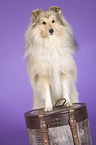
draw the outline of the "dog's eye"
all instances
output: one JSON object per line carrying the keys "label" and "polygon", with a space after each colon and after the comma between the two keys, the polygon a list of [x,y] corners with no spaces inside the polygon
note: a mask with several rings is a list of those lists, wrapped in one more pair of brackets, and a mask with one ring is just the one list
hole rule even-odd
{"label": "dog's eye", "polygon": [[52,23],[55,23],[55,20],[52,20]]}
{"label": "dog's eye", "polygon": [[46,25],[46,22],[44,21],[41,23],[44,25]]}

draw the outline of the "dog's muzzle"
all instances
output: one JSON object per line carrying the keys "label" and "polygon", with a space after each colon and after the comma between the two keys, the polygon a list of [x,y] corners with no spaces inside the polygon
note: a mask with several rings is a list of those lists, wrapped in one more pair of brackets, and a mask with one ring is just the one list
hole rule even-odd
{"label": "dog's muzzle", "polygon": [[49,32],[52,36],[54,32],[54,29],[51,28],[50,30],[49,28]]}

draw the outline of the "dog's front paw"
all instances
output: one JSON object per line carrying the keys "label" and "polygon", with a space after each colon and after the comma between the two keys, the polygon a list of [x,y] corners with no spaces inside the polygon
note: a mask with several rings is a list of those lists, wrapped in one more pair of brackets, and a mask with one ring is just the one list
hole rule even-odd
{"label": "dog's front paw", "polygon": [[45,112],[49,112],[53,110],[53,107],[51,106],[46,106],[44,110]]}

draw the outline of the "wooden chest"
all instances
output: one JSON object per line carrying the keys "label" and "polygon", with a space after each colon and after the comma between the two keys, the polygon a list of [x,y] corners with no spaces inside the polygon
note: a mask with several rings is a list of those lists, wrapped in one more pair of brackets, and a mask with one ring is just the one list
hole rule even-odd
{"label": "wooden chest", "polygon": [[[86,104],[82,103],[74,103],[73,106],[74,112],[73,119],[71,119],[71,121],[75,120],[76,126],[72,125],[74,126],[71,125],[70,118],[69,109],[63,106],[64,107],[57,106],[59,107],[55,107],[53,111],[51,112],[44,113],[43,116],[44,122],[43,120],[43,125],[45,125],[46,129],[46,130],[47,131],[43,132],[41,127],[42,123],[42,114],[41,117],[41,121],[40,118],[40,110],[34,110],[27,112],[24,114],[26,123],[27,131],[28,131],[29,145],[92,145],[91,137],[90,132],[88,118],[87,112],[87,108]],[[44,132],[46,136],[46,132],[48,137],[48,143],[46,139],[44,143]],[[74,127],[75,129],[75,134],[77,130],[77,137],[76,134],[74,136]],[[79,139],[75,142],[74,139],[78,139],[77,138]]]}

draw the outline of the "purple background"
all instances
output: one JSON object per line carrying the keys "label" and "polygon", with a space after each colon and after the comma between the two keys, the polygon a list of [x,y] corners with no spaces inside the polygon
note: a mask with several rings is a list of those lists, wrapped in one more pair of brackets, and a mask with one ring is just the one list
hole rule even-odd
{"label": "purple background", "polygon": [[78,76],[77,87],[79,92],[80,98],[80,102],[84,102],[87,103],[90,126],[93,143],[95,145],[96,143],[96,98],[95,100],[96,94],[96,0],[83,0],[85,1],[77,0],[36,0],[5,0],[0,0],[0,145],[28,145],[28,141],[27,132],[25,124],[24,113],[32,109],[32,90],[27,73],[26,65],[26,61],[23,57],[25,49],[24,46],[24,34],[28,25],[30,21],[30,15],[32,11],[38,8],[43,8],[41,9],[47,10],[50,6],[54,6],[56,5],[61,7],[64,15],[73,28],[75,35],[79,45],[78,53],[75,56],[76,63],[78,68]]}

